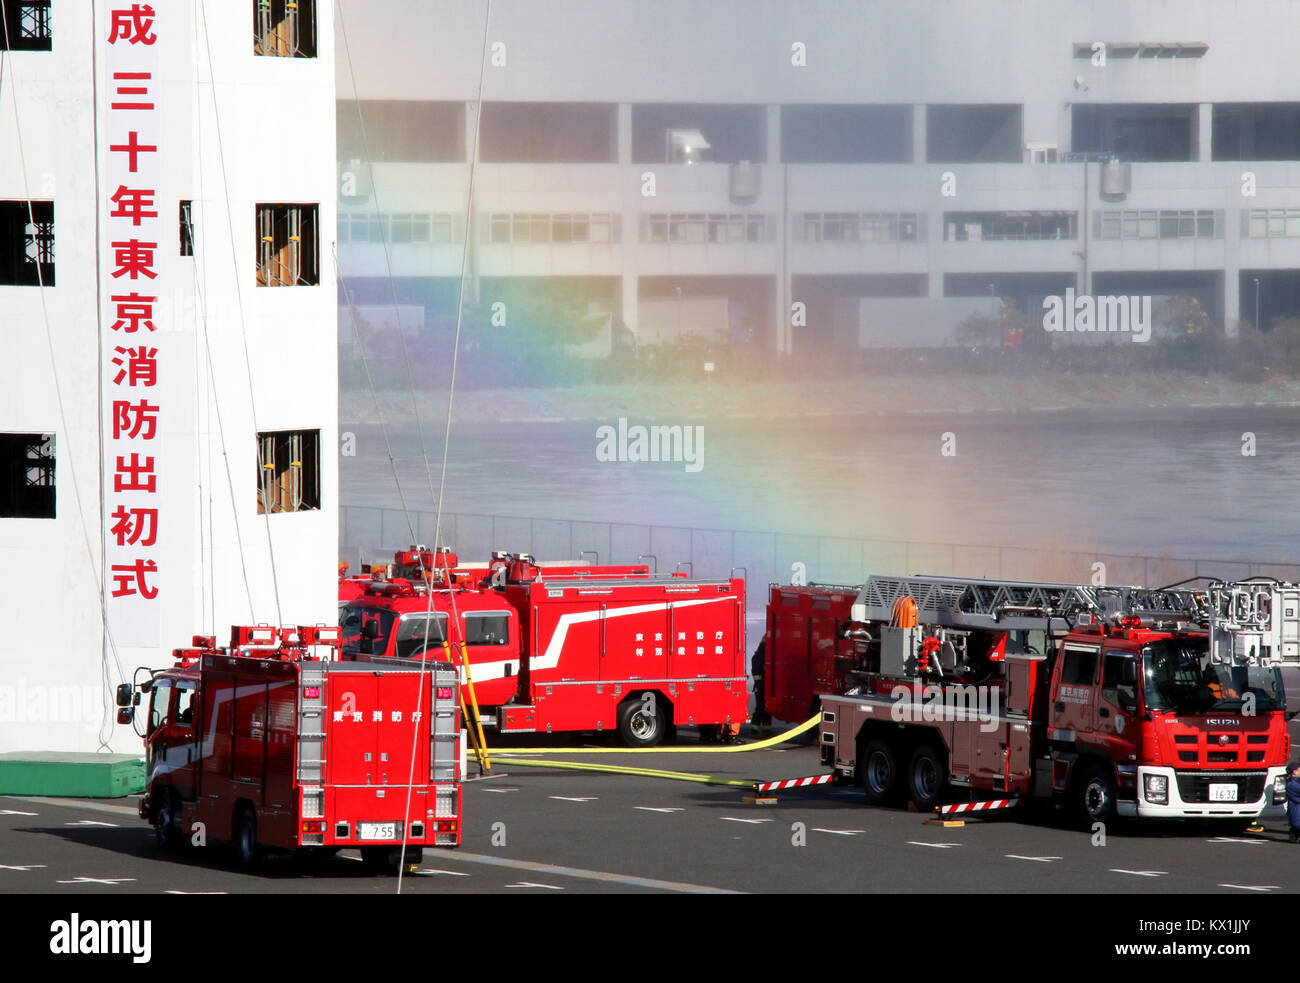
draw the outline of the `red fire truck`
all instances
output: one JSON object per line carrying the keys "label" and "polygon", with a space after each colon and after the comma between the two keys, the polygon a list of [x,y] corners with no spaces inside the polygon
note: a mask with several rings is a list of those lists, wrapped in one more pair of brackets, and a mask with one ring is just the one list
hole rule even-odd
{"label": "red fire truck", "polygon": [[919,809],[932,810],[956,789],[972,794],[1064,800],[1088,823],[1120,816],[1213,819],[1240,826],[1283,803],[1289,745],[1280,663],[1295,663],[1300,645],[1300,589],[1272,583],[1212,584],[1207,592],[943,578],[873,576],[852,595],[842,588],[774,587],[768,614],[766,700],[775,715],[804,712],[810,665],[816,665],[811,685],[822,687],[821,759],[840,778],[860,781],[871,803],[894,803],[909,796]]}
{"label": "red fire truck", "polygon": [[375,580],[342,610],[343,658],[422,658],[429,654],[461,666],[457,653],[465,651],[482,722],[504,733],[616,730],[631,747],[657,745],[676,723],[722,731],[747,720],[746,668],[744,658],[744,582],[739,578],[713,580],[653,575],[647,566],[538,565],[531,556],[499,553],[484,567],[461,567],[454,554],[413,549],[398,555],[394,570],[420,576]]}
{"label": "red fire truck", "polygon": [[146,789],[138,814],[153,826],[161,848],[181,846],[201,829],[205,839],[233,842],[240,865],[251,865],[263,849],[295,850],[304,856],[323,855],[345,848],[359,848],[364,859],[376,867],[395,866],[405,844],[405,861],[420,862],[423,848],[459,846],[461,822],[460,726],[456,672],[447,664],[396,660],[343,662],[335,659],[340,630],[335,626],[287,628],[233,627],[229,648],[217,648],[213,636],[194,636],[191,648],[174,650],[175,666],[150,673],[137,692],[127,683],[118,689],[119,723],[135,723],[135,707],[147,693],[149,710],[145,733]]}

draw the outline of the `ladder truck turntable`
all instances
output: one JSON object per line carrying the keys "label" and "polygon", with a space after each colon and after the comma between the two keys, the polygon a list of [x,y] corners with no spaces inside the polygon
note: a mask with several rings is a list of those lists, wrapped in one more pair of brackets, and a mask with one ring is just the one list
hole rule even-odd
{"label": "ladder truck turntable", "polygon": [[323,856],[345,848],[359,849],[371,867],[394,868],[405,849],[405,862],[419,863],[424,848],[458,847],[461,837],[461,733],[457,672],[447,663],[404,660],[337,660],[338,626],[259,627],[233,626],[229,647],[218,647],[214,636],[194,636],[190,647],[173,650],[175,665],[161,670],[139,669],[148,679],[118,687],[119,724],[135,724],[136,710],[146,696],[146,790],[139,804],[139,817],[152,825],[160,848],[171,849],[185,844],[200,827],[206,839],[232,842],[239,865],[250,866],[265,849],[294,851],[302,856]]}
{"label": "ladder truck turntable", "polygon": [[1280,666],[1300,664],[1300,586],[1264,580],[1211,584],[1203,591],[930,577],[872,576],[858,588],[773,585],[765,640],[766,700],[779,719],[783,698],[793,698],[794,713],[806,708],[809,678],[821,684],[820,755],[835,780],[857,780],[873,804],[891,804],[908,797],[922,810],[934,810],[950,793],[1070,802],[1083,823],[1126,817],[1209,819],[1242,826],[1285,802],[1286,764],[1290,749]]}

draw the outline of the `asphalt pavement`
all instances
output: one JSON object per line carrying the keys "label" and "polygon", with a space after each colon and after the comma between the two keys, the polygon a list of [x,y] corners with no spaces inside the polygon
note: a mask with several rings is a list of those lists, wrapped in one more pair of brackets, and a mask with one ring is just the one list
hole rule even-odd
{"label": "asphalt pavement", "polygon": [[[1047,808],[974,818],[956,828],[937,828],[916,812],[867,806],[861,789],[831,785],[780,793],[774,806],[746,804],[743,789],[645,777],[517,766],[498,756],[491,775],[464,784],[463,845],[455,850],[428,850],[415,872],[401,878],[403,894],[765,893],[1079,893],[1264,894],[1300,891],[1300,847],[1287,843],[1285,819],[1267,819],[1264,833],[1225,836],[1201,823],[1112,823],[1101,838]],[[89,800],[0,797],[0,893],[142,894],[181,893],[316,893],[391,894],[398,889],[397,877],[372,874],[351,850],[314,865],[273,855],[251,872],[239,871],[221,844],[163,854],[135,812],[135,800]],[[738,779],[775,779],[820,773],[815,747],[797,743],[755,752],[570,755],[555,758],[681,771]]]}

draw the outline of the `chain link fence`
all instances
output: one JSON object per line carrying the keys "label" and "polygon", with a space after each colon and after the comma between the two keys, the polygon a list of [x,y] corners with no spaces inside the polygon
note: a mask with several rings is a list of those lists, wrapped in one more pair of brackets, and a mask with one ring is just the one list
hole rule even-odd
{"label": "chain link fence", "polygon": [[[452,547],[463,560],[487,560],[492,549],[531,553],[540,560],[597,559],[602,563],[649,562],[661,573],[682,570],[700,578],[721,578],[735,570],[746,577],[748,609],[764,608],[768,583],[813,582],[857,585],[872,573],[918,574],[1078,583],[1136,584],[1159,587],[1202,575],[1230,580],[1262,575],[1300,581],[1300,564],[1004,546],[986,546],[904,540],[855,538],[641,524],[533,518],[464,513],[443,513],[441,543]],[[421,511],[404,514],[401,510],[370,506],[342,506],[340,513],[340,558],[351,564],[390,561],[394,551],[416,543],[435,546],[436,513]]]}

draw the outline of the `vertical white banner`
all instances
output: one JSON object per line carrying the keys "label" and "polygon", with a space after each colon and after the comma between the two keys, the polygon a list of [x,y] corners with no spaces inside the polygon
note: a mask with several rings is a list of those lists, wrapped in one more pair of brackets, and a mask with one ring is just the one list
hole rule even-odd
{"label": "vertical white banner", "polygon": [[162,600],[166,594],[160,547],[166,524],[162,500],[164,350],[155,321],[155,311],[166,290],[158,271],[164,249],[174,246],[170,222],[176,222],[177,202],[166,207],[161,198],[162,132],[160,106],[159,47],[165,36],[153,4],[108,1],[96,29],[105,73],[98,106],[101,138],[101,326],[105,487],[105,591],[109,621],[116,644],[128,647],[156,647],[159,643]]}

